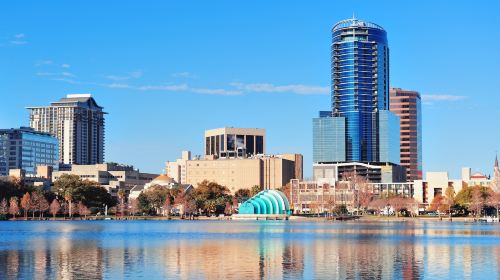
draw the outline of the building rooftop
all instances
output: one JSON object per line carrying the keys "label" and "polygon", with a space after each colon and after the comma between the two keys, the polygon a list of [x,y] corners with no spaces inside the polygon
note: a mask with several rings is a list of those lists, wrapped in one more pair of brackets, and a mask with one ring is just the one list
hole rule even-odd
{"label": "building rooftop", "polygon": [[353,17],[353,18],[340,21],[335,24],[332,29],[333,31],[344,28],[355,27],[365,27],[379,29],[385,31],[382,27],[374,23],[369,22],[357,19]]}

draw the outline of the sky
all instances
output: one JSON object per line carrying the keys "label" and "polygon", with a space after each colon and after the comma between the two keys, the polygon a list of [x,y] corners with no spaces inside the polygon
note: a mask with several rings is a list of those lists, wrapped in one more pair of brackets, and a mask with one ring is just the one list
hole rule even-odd
{"label": "sky", "polygon": [[360,19],[377,23],[387,30],[390,50],[390,86],[419,91],[423,99],[423,171],[448,171],[452,177],[458,177],[463,166],[491,175],[495,153],[500,147],[500,89],[496,84],[499,78],[500,52],[500,23],[497,18],[500,3],[491,1],[204,1],[20,1],[0,2],[0,129],[29,125],[27,106],[42,106],[73,93],[90,93],[107,111],[105,160],[130,164],[143,171],[159,173],[164,170],[165,161],[178,159],[182,150],[191,150],[193,154],[203,154],[203,130],[225,126],[266,128],[268,153],[300,153],[304,155],[304,176],[312,176],[312,118],[317,116],[319,110],[330,110],[330,58],[331,28],[338,21],[355,16]]}

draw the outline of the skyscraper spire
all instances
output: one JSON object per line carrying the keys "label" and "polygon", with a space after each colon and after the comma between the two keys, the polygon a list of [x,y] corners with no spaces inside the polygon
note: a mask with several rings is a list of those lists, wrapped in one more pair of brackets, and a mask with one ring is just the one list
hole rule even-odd
{"label": "skyscraper spire", "polygon": [[499,168],[498,159],[498,155],[496,154],[494,167],[498,169]]}

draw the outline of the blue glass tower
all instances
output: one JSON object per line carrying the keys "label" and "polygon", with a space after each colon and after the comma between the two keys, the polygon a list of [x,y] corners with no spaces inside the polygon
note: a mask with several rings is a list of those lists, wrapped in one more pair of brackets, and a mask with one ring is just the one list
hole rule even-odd
{"label": "blue glass tower", "polygon": [[353,162],[400,164],[400,137],[399,117],[390,111],[389,78],[389,51],[386,31],[378,25],[353,18],[341,21],[334,25],[332,29],[331,59],[332,65],[332,90],[331,111],[321,111],[318,118],[313,119],[313,162],[318,163]]}
{"label": "blue glass tower", "polygon": [[389,51],[386,31],[376,24],[355,19],[348,19],[337,23],[333,26],[331,51],[332,61],[332,112],[334,117],[344,117],[346,121],[346,161],[376,162],[380,161],[379,140],[379,112],[389,110]]}

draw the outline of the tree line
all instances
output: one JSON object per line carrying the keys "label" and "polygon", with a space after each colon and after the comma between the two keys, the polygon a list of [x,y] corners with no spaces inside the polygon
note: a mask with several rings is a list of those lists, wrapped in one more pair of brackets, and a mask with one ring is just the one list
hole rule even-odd
{"label": "tree line", "polygon": [[38,187],[29,186],[18,179],[0,180],[0,219],[48,219],[51,215],[53,219],[58,217],[71,218],[78,216],[84,218],[90,215],[102,214],[106,206],[109,208],[109,212],[118,216],[155,215],[169,216],[174,207],[181,208],[183,216],[194,215],[218,215],[223,214],[230,215],[237,212],[238,204],[250,198],[261,190],[259,186],[255,186],[250,189],[244,188],[237,190],[233,196],[227,187],[218,184],[214,182],[204,181],[200,183],[194,188],[187,190],[179,186],[173,188],[157,185],[152,186],[141,193],[137,199],[127,199],[127,194],[123,188],[119,190],[115,199],[107,190],[94,181],[83,180],[77,175],[64,174],[57,179],[49,190]]}
{"label": "tree line", "polygon": [[117,201],[103,188],[98,183],[87,180],[82,180],[79,176],[64,174],[55,181],[51,189],[47,190],[42,187],[36,187],[25,184],[22,180],[15,179],[7,180],[0,180],[0,219],[24,217],[24,219],[45,219],[49,213],[53,218],[60,216],[72,218],[76,214],[82,217],[100,212],[105,206],[112,207],[116,205]]}
{"label": "tree line", "polygon": [[124,205],[121,209],[128,209],[132,213],[140,213],[144,215],[162,215],[167,216],[171,214],[174,205],[181,210],[179,214],[184,217],[195,215],[207,215],[207,216],[224,214],[229,215],[236,213],[239,203],[242,203],[256,194],[261,190],[260,186],[255,186],[250,189],[243,188],[236,191],[234,195],[231,194],[228,188],[217,183],[205,180],[198,184],[193,189],[187,190],[179,186],[171,188],[159,185],[151,186],[140,194],[137,199],[130,199],[128,207]]}

